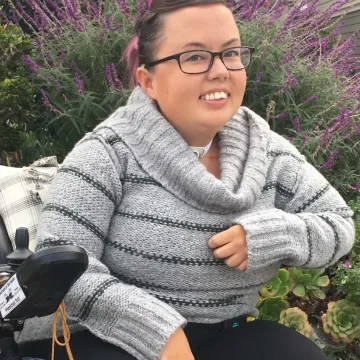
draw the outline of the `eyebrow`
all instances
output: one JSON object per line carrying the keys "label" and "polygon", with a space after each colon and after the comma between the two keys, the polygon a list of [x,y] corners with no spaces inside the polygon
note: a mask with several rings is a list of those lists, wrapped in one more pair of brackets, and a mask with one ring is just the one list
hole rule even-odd
{"label": "eyebrow", "polygon": [[[190,42],[183,46],[182,48],[191,47],[206,48],[208,47],[204,44],[199,42]],[[226,47],[226,46],[230,45],[235,42],[239,42],[239,40],[238,38],[234,38],[224,43],[222,47]]]}

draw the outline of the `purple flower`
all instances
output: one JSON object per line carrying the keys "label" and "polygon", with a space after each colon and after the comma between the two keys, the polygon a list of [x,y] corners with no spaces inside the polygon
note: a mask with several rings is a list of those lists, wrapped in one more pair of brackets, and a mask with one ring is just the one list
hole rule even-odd
{"label": "purple flower", "polygon": [[331,130],[330,128],[326,128],[324,132],[321,137],[320,141],[320,145],[323,146],[324,146],[329,139],[331,135]]}
{"label": "purple flower", "polygon": [[293,59],[294,55],[292,51],[291,51],[283,57],[281,61],[282,64],[285,64],[289,62]]}
{"label": "purple flower", "polygon": [[356,126],[347,136],[346,134],[346,139],[350,139],[355,136],[360,134],[360,125]]}
{"label": "purple flower", "polygon": [[144,10],[144,5],[143,0],[138,0],[138,12],[141,16],[142,15],[145,9]]}
{"label": "purple flower", "polygon": [[117,3],[122,11],[122,13],[126,16],[124,17],[129,18],[130,14],[130,10],[126,2],[126,0],[117,0]]}
{"label": "purple flower", "polygon": [[275,117],[278,119],[284,119],[288,117],[289,116],[285,113],[281,113]]}
{"label": "purple flower", "polygon": [[99,10],[95,1],[94,0],[91,4],[92,12],[94,17],[97,18],[99,17]]}
{"label": "purple flower", "polygon": [[36,28],[37,28],[36,25],[35,21],[26,13],[22,5],[22,4],[17,1],[17,3],[16,1],[17,7],[21,15],[24,19],[30,23]]}
{"label": "purple flower", "polygon": [[306,99],[306,100],[299,104],[299,106],[302,106],[311,102],[315,100],[319,99],[319,96],[312,96]]}
{"label": "purple flower", "polygon": [[36,75],[38,74],[39,66],[31,59],[29,55],[22,55],[21,58],[24,64],[26,64],[29,68],[32,73]]}
{"label": "purple flower", "polygon": [[300,131],[300,121],[298,116],[294,118],[294,127],[296,132],[299,133]]}
{"label": "purple flower", "polygon": [[65,56],[65,52],[63,47],[60,52],[60,63],[63,64]]}
{"label": "purple flower", "polygon": [[288,77],[285,85],[285,89],[290,88],[296,85],[297,84],[297,80],[296,79],[291,71],[288,72]]}
{"label": "purple flower", "polygon": [[118,74],[114,64],[112,63],[111,65],[112,75],[115,82],[116,88],[120,90],[124,89],[123,88],[122,82],[120,80],[118,76]]}
{"label": "purple flower", "polygon": [[75,74],[76,82],[79,94],[82,96],[84,95],[84,88],[83,81],[82,81],[78,72],[75,72]]}
{"label": "purple flower", "polygon": [[82,97],[84,94],[84,86],[83,82],[80,77],[80,72],[78,67],[75,61],[72,61],[72,64],[75,71],[75,75],[76,83],[78,90],[79,93]]}
{"label": "purple flower", "polygon": [[333,167],[334,166],[335,158],[338,154],[340,151],[337,147],[335,150],[331,152],[328,159],[325,163],[320,166],[320,168],[325,169],[329,169]]}
{"label": "purple flower", "polygon": [[105,18],[105,25],[108,30],[110,30],[110,32],[114,32],[117,29],[116,26],[114,27],[111,21],[110,15],[109,17],[108,14]]}
{"label": "purple flower", "polygon": [[116,87],[112,77],[111,70],[110,66],[108,65],[106,65],[105,70],[107,80],[110,87],[111,88],[115,89]]}
{"label": "purple flower", "polygon": [[61,114],[61,112],[52,105],[49,100],[47,96],[45,91],[42,89],[40,89],[41,94],[42,96],[43,104],[49,108],[52,112]]}
{"label": "purple flower", "polygon": [[14,12],[12,16],[13,21],[16,25],[20,26],[18,19],[18,18]]}
{"label": "purple flower", "polygon": [[256,80],[256,84],[259,84],[263,75],[263,72],[259,72],[259,74],[257,76]]}
{"label": "purple flower", "polygon": [[5,13],[0,10],[0,16],[3,17],[4,21],[5,19],[5,24],[8,25],[9,24],[9,20],[6,15]]}
{"label": "purple flower", "polygon": [[355,191],[360,192],[360,182],[359,182],[353,186],[349,185],[348,186],[349,189]]}
{"label": "purple flower", "polygon": [[76,19],[76,15],[75,10],[72,5],[70,1],[68,0],[64,0],[66,6],[67,14],[71,17],[69,18]]}
{"label": "purple flower", "polygon": [[343,263],[343,266],[348,268],[352,268],[352,264],[350,262],[346,261]]}
{"label": "purple flower", "polygon": [[72,61],[72,65],[75,71],[75,72],[79,72],[79,69],[75,61]]}

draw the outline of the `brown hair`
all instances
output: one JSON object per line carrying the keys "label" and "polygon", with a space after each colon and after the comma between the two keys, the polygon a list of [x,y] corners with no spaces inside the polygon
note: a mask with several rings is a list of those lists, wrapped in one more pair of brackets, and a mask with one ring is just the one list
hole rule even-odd
{"label": "brown hair", "polygon": [[136,71],[140,64],[146,64],[154,60],[153,56],[160,45],[161,39],[161,31],[163,27],[164,14],[168,13],[172,11],[190,6],[202,5],[216,3],[221,3],[225,4],[225,2],[221,0],[147,0],[147,10],[139,18],[135,26],[136,35],[130,42],[124,53],[123,57],[126,61],[129,73],[129,84],[131,88],[135,87],[137,82],[136,77]]}

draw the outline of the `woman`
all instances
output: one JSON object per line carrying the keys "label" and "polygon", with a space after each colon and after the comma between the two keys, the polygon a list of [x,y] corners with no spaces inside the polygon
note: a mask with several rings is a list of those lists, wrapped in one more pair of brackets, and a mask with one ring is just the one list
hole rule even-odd
{"label": "woman", "polygon": [[[351,250],[354,239],[352,213],[340,196],[291,144],[270,130],[266,122],[250,110],[241,106],[246,85],[245,67],[249,65],[252,49],[241,44],[238,30],[231,12],[221,1],[160,0],[153,3],[149,11],[139,20],[136,37],[127,52],[130,67],[138,84],[125,107],[121,108],[78,143],[66,159],[51,189],[43,213],[38,235],[38,249],[63,244],[75,244],[84,247],[90,256],[89,269],[71,290],[66,299],[72,349],[75,359],[231,359],[326,359],[312,342],[296,332],[276,323],[258,320],[247,322],[247,315],[255,315],[259,287],[271,279],[281,265],[317,268],[330,265]],[[23,356],[50,357],[51,319],[43,318],[28,321],[19,339]],[[66,359],[64,351],[55,359]]]}

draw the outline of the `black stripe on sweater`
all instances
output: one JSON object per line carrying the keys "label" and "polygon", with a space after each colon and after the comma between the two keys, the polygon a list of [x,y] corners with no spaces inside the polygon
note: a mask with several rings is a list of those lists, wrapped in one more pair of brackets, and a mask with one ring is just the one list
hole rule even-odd
{"label": "black stripe on sweater", "polygon": [[307,220],[303,218],[303,220],[306,226],[307,237],[308,249],[308,256],[306,262],[301,266],[305,266],[311,261],[312,253],[312,240],[309,223],[308,222]]}
{"label": "black stripe on sweater", "polygon": [[303,211],[312,204],[316,201],[322,196],[330,189],[330,185],[328,184],[327,184],[317,192],[314,196],[309,199],[298,208],[295,212],[295,213],[299,213]]}
{"label": "black stripe on sweater", "polygon": [[124,183],[129,183],[142,184],[153,185],[157,186],[162,187],[162,185],[154,180],[153,178],[149,177],[145,177],[132,174],[127,174],[124,179]]}
{"label": "black stripe on sweater", "polygon": [[79,246],[74,243],[74,242],[66,240],[56,240],[53,238],[47,238],[45,239],[40,241],[36,247],[36,251],[40,250],[40,249],[52,247],[57,246],[68,245]]}
{"label": "black stripe on sweater", "polygon": [[57,212],[72,219],[89,230],[93,233],[104,242],[105,242],[106,238],[105,236],[97,226],[90,221],[84,217],[78,214],[72,210],[64,206],[63,206],[50,203],[43,208],[43,212],[48,211],[52,211]]}
{"label": "black stripe on sweater", "polygon": [[270,190],[275,188],[277,192],[281,195],[285,197],[292,198],[294,195],[290,188],[288,188],[280,183],[275,181],[267,183],[263,188],[263,192],[264,191]]}
{"label": "black stripe on sweater", "polygon": [[[120,274],[114,271],[110,273],[124,283],[130,285],[134,285],[140,288],[147,289],[147,290],[156,291],[163,290],[176,292],[179,291],[183,292],[185,290],[182,288],[177,288],[169,287],[165,285],[156,284],[147,282],[134,278],[129,277],[122,274]],[[259,287],[264,285],[263,281],[259,283],[237,287],[237,290],[246,290],[254,288],[259,288]]]}
{"label": "black stripe on sweater", "polygon": [[176,305],[181,306],[186,306],[207,308],[222,307],[241,304],[244,304],[244,302],[237,301],[244,296],[242,295],[230,296],[226,298],[220,299],[199,300],[191,299],[184,299],[170,296],[166,296],[154,294],[152,295],[162,301],[168,304]]}
{"label": "black stripe on sweater", "polygon": [[83,320],[87,320],[86,319],[89,315],[92,309],[92,308],[98,299],[103,295],[106,290],[114,284],[115,284],[119,283],[119,279],[111,278],[101,283],[93,293],[86,298],[80,310],[78,317]]}
{"label": "black stripe on sweater", "polygon": [[323,265],[326,267],[330,265],[333,261],[336,255],[339,250],[340,246],[340,240],[339,235],[336,229],[336,227],[333,221],[328,217],[323,215],[319,215],[320,218],[324,221],[332,228],[334,235],[335,245],[333,253],[329,261],[326,265]]}
{"label": "black stripe on sweater", "polygon": [[115,205],[116,201],[114,197],[110,191],[100,182],[84,172],[74,167],[68,166],[67,166],[65,167],[60,168],[59,172],[61,172],[71,174],[76,176],[87,182],[87,183],[91,185],[95,188],[99,190]]}
{"label": "black stripe on sweater", "polygon": [[172,220],[168,218],[164,218],[156,216],[144,214],[135,214],[123,212],[118,211],[116,214],[123,217],[132,219],[137,220],[141,220],[153,223],[172,227],[181,228],[189,230],[194,230],[202,232],[206,232],[215,233],[223,231],[228,229],[230,225],[212,225],[192,223],[186,222],[187,221]]}
{"label": "black stripe on sweater", "polygon": [[267,154],[267,156],[274,157],[288,156],[293,158],[298,161],[302,163],[304,162],[300,157],[292,153],[283,151],[269,151]]}
{"label": "black stripe on sweater", "polygon": [[107,140],[107,142],[111,145],[113,146],[115,144],[122,141],[120,137],[114,137]]}
{"label": "black stripe on sweater", "polygon": [[237,300],[243,298],[244,294],[229,296],[225,298],[219,299],[208,299],[204,300],[190,299],[181,299],[183,298],[165,296],[154,293],[160,290],[173,291],[183,291],[183,289],[177,289],[171,288],[167,286],[154,284],[142,281],[138,279],[128,277],[114,272],[113,275],[126,284],[135,286],[139,288],[148,290],[153,292],[150,294],[165,302],[169,304],[173,304],[189,306],[204,307],[216,307],[227,306],[237,304],[242,304]]}
{"label": "black stripe on sweater", "polygon": [[219,265],[223,266],[227,264],[225,264],[224,260],[220,259],[198,258],[184,258],[176,256],[168,256],[161,254],[149,253],[132,247],[126,246],[114,241],[108,241],[107,244],[125,253],[130,255],[139,256],[145,259],[157,261],[164,263],[173,264],[187,265],[196,266],[202,266],[206,265],[208,266]]}

